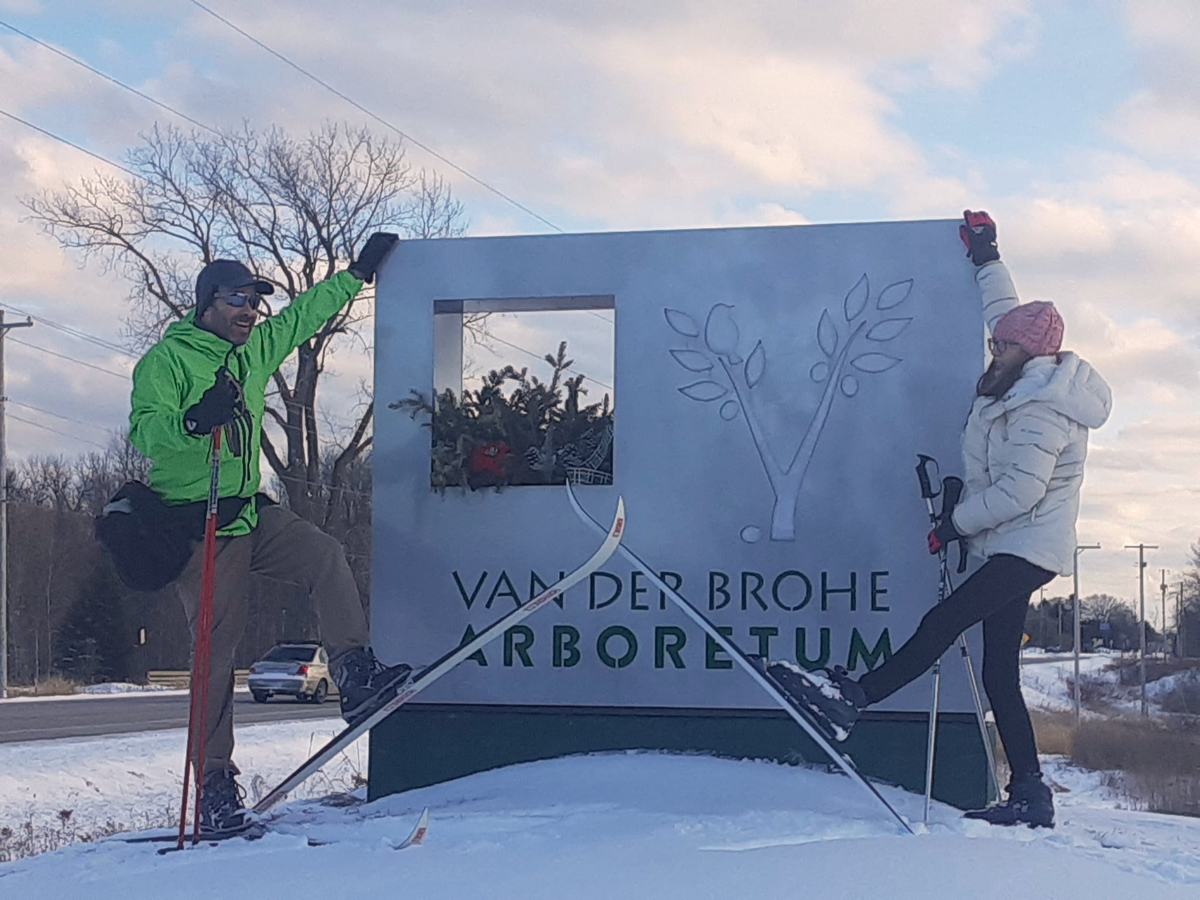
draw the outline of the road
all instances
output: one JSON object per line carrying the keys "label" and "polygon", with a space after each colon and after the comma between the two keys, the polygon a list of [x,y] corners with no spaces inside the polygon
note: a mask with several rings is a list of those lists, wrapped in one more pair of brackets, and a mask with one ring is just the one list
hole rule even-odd
{"label": "road", "polygon": [[[1072,661],[1075,657],[1069,653],[1067,654],[1044,654],[1028,655],[1022,654],[1021,661],[1021,665],[1034,665],[1039,664]],[[1080,655],[1082,660],[1090,658],[1093,654],[1084,653]]]}
{"label": "road", "polygon": [[[4,743],[106,735],[187,727],[188,695],[172,693],[164,695],[149,693],[129,695],[10,701],[0,700],[0,743]],[[248,692],[240,691],[235,694],[235,721],[236,725],[315,718],[335,718],[340,714],[336,697],[319,706],[297,703],[288,698],[275,698],[264,704],[255,703]]]}

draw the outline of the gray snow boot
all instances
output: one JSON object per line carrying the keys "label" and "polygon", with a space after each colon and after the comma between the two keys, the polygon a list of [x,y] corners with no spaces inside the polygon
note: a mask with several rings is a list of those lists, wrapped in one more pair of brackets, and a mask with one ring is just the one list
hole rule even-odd
{"label": "gray snow boot", "polygon": [[1009,826],[1024,824],[1031,828],[1041,827],[1054,828],[1054,806],[1051,788],[1045,784],[1040,773],[1031,775],[1014,778],[1007,787],[1008,797],[1006,801],[981,810],[973,810],[965,813],[964,818],[984,821],[990,824]]}

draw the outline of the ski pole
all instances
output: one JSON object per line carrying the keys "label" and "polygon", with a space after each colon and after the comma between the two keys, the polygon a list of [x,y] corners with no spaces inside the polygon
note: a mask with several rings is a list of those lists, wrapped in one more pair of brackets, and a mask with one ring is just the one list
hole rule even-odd
{"label": "ski pole", "polygon": [[[927,742],[923,822],[928,824],[931,805],[937,725],[940,695],[941,657],[933,663],[931,671],[933,678],[932,693]],[[929,473],[930,464],[936,467],[936,460],[926,455],[919,455],[916,469],[923,499],[925,499],[931,527],[937,528],[937,516],[933,501],[938,495],[933,486]],[[945,598],[947,586],[946,571],[947,567],[945,546],[938,551],[940,565],[937,601],[939,605]]]}
{"label": "ski pole", "polygon": [[[988,733],[982,699],[965,634],[960,634],[957,640],[960,656],[965,668],[971,690],[978,724],[987,764],[989,786],[998,798],[999,789],[993,745]],[[948,476],[943,479],[942,496],[942,519],[951,516],[959,503],[965,486],[961,479],[954,476]],[[948,551],[943,550],[940,561],[941,577],[944,583],[942,590],[943,597],[948,597],[954,590],[947,558]],[[968,547],[965,540],[959,540],[959,563],[957,569],[960,573],[966,571]]]}
{"label": "ski pole", "polygon": [[[989,785],[995,797],[1000,798],[996,761],[991,737],[988,732],[979,685],[976,679],[975,670],[965,635],[959,635],[958,645],[971,690],[987,764]],[[947,570],[943,575],[947,580],[947,593],[953,593],[954,585]]]}
{"label": "ski pole", "polygon": [[209,493],[206,514],[200,600],[196,621],[188,732],[180,822],[177,848],[182,849],[185,841],[190,772],[194,770],[195,784],[195,798],[193,844],[199,841],[203,784],[203,768],[205,749],[205,735],[210,667],[212,613],[215,573],[216,534],[220,465],[221,431],[219,427],[212,432]]}
{"label": "ski pole", "polygon": [[[967,675],[986,759],[989,787],[999,797],[999,788],[994,751],[987,728],[982,699],[965,635],[959,634],[957,642]],[[923,497],[926,501],[931,526],[936,528],[938,520],[932,501],[937,495],[928,474],[928,466],[937,462],[931,457],[920,454],[917,471]],[[947,475],[942,484],[943,507],[942,518],[952,514],[959,502],[965,486],[960,478]],[[939,554],[939,603],[952,593],[954,589],[949,570],[947,551],[944,547]],[[958,572],[966,571],[968,549],[965,541],[960,541]],[[932,749],[927,760],[927,817],[932,771]],[[935,680],[934,710],[938,708],[938,686]],[[931,748],[936,736],[935,726],[931,720]],[[940,658],[934,669],[935,679],[940,678]]]}

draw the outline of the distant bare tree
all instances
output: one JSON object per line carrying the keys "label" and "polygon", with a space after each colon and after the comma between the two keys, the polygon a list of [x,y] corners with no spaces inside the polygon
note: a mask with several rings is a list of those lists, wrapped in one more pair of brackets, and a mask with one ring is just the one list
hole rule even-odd
{"label": "distant bare tree", "polygon": [[1115,619],[1122,619],[1132,614],[1131,608],[1127,602],[1119,598],[1105,594],[1095,594],[1083,599],[1083,617],[1087,619],[1102,622],[1110,622]]}
{"label": "distant bare tree", "polygon": [[[121,274],[131,284],[129,334],[140,347],[149,344],[194,304],[194,278],[201,265],[221,256],[242,259],[277,286],[277,297],[292,299],[346,265],[372,232],[389,229],[410,238],[455,237],[466,229],[462,208],[441,176],[409,166],[402,144],[373,136],[368,129],[329,124],[300,140],[277,128],[261,133],[249,128],[216,136],[156,128],[125,159],[137,180],[101,175],[23,200],[33,219],[64,246]],[[266,412],[284,435],[281,447],[264,431],[262,449],[287,495],[290,508],[311,521],[326,524],[338,502],[336,489],[351,463],[372,445],[373,404],[367,404],[331,466],[325,466],[315,405],[319,380],[336,337],[353,333],[366,316],[371,291],[364,291],[299,349],[295,360],[276,373]]]}

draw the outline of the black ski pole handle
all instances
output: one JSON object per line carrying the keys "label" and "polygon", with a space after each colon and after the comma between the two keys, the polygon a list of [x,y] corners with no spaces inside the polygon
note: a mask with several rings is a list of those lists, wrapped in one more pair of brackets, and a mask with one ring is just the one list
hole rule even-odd
{"label": "black ski pole handle", "polygon": [[[943,479],[942,490],[943,497],[942,516],[943,521],[952,515],[961,498],[965,485],[961,478],[954,476],[947,476]],[[964,573],[967,567],[968,547],[965,536],[958,539],[959,552],[958,573]]]}
{"label": "black ski pole handle", "polygon": [[965,486],[961,478],[954,476],[946,476],[942,482],[942,492],[943,500],[941,516],[943,520],[951,514],[959,502]]}
{"label": "black ski pole handle", "polygon": [[936,469],[941,470],[936,461],[933,457],[923,454],[919,454],[916,469],[917,476],[920,483],[921,495],[923,499],[930,500],[938,496],[933,487],[929,472],[929,466],[932,465]]}

